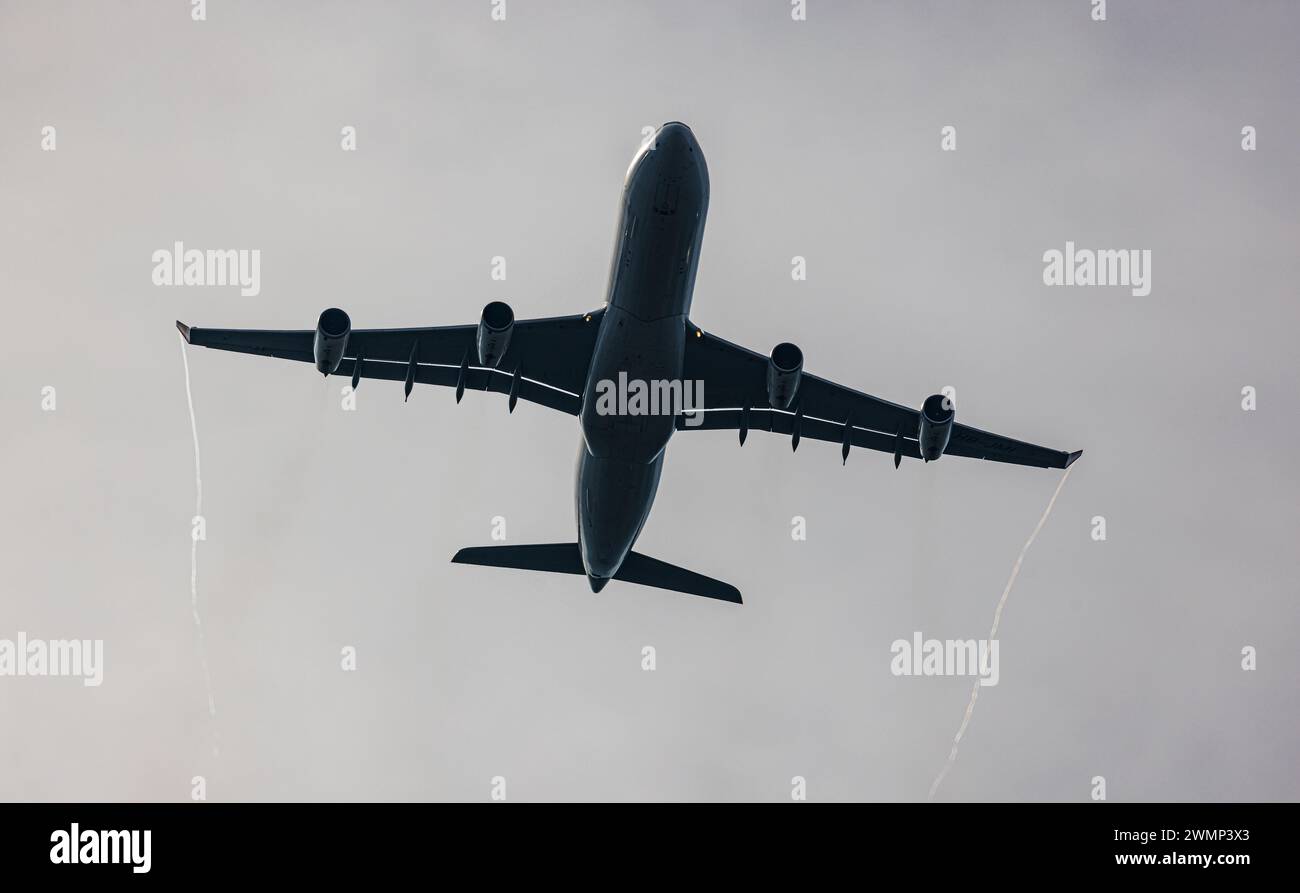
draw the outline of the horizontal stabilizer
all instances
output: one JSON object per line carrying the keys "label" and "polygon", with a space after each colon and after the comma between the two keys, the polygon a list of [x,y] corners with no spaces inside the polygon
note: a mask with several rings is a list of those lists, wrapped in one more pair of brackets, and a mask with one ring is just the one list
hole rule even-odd
{"label": "horizontal stabilizer", "polygon": [[614,579],[662,589],[666,589],[741,604],[742,600],[739,590],[727,583],[631,551],[626,557]]}
{"label": "horizontal stabilizer", "polygon": [[[577,543],[510,545],[462,548],[453,556],[452,562],[457,563],[579,575],[586,574]],[[613,579],[636,584],[706,597],[738,604],[742,603],[740,591],[726,583],[643,555],[632,550],[627,556]]]}
{"label": "horizontal stabilizer", "polygon": [[453,557],[451,562],[484,566],[507,567],[528,570],[586,575],[577,543],[556,543],[549,544],[509,545],[462,548]]}

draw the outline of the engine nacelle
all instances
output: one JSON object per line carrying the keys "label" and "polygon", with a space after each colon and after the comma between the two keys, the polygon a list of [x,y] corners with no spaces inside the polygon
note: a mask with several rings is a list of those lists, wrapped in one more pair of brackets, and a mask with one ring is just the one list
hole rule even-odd
{"label": "engine nacelle", "polygon": [[333,374],[338,368],[344,356],[351,330],[350,319],[347,313],[338,308],[329,308],[320,315],[314,338],[313,350],[316,368],[325,375]]}
{"label": "engine nacelle", "polygon": [[941,394],[935,394],[926,399],[920,412],[918,437],[919,451],[923,459],[930,461],[938,459],[943,453],[949,441],[955,417],[955,410],[951,399]]}
{"label": "engine nacelle", "polygon": [[496,368],[508,350],[514,322],[514,315],[510,306],[504,302],[492,301],[484,307],[478,327],[476,339],[479,365],[485,367]]}
{"label": "engine nacelle", "polygon": [[803,360],[803,353],[795,344],[784,342],[775,346],[770,354],[767,372],[767,387],[769,402],[774,409],[788,409],[794,401],[801,379]]}

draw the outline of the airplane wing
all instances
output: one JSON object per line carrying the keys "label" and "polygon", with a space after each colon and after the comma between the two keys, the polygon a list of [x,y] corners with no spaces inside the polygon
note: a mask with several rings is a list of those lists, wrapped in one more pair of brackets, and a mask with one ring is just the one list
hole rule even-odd
{"label": "airplane wing", "polygon": [[[702,420],[678,416],[678,430],[740,430],[742,435],[751,428],[779,433],[800,437],[841,443],[845,458],[851,445],[895,454],[896,465],[902,457],[921,458],[918,440],[920,412],[803,372],[788,411],[770,407],[767,386],[769,358],[711,335],[692,325],[687,339],[683,379],[704,382]],[[1046,468],[1066,468],[1083,453],[1053,450],[954,422],[944,455],[955,455]]]}
{"label": "airplane wing", "polygon": [[[347,378],[365,378],[446,386],[466,390],[492,390],[575,415],[580,411],[581,395],[603,312],[603,308],[587,314],[517,321],[513,325],[508,348],[495,368],[478,365],[475,325],[393,329],[359,329],[350,331],[342,360],[333,374]],[[188,344],[310,363],[314,363],[315,330],[218,329],[190,327],[178,321],[176,325]]]}

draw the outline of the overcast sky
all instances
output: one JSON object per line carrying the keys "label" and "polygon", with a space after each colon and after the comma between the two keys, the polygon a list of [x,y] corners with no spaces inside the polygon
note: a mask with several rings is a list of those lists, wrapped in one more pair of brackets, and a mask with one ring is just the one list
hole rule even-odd
{"label": "overcast sky", "polygon": [[[1100,775],[1110,801],[1299,799],[1297,376],[1298,9],[1290,3],[1110,2],[1107,22],[1092,22],[1089,2],[895,3],[811,1],[801,23],[786,2],[509,2],[505,22],[492,21],[490,0],[368,4],[211,1],[201,23],[184,2],[0,3],[0,276],[5,313],[1,637],[103,639],[105,681],[0,677],[0,799],[188,799],[200,774],[210,799],[488,799],[492,777],[505,776],[510,800],[790,800],[792,776],[804,776],[809,800],[922,800],[945,760],[970,692],[970,679],[894,677],[889,644],[900,637],[985,638],[1010,571],[1062,473],[949,457],[928,465],[857,450],[841,468],[837,446],[758,433],[686,432],[675,437],[639,551],[736,584],[744,607],[617,583],[593,596],[582,579],[448,564],[458,547],[488,543],[496,515],[513,543],[572,540],[576,419],[499,396],[420,387],[404,405],[399,383],[364,382],[354,413],[340,408],[340,382],[292,362],[189,349],[208,539],[198,545],[198,587],[216,715],[211,718],[190,605],[190,522],[195,506],[194,454],[175,318],[198,326],[311,328],[323,307],[343,306],[358,327],[472,323],[487,300],[509,300],[519,318],[583,312],[603,303],[620,182],[646,126],[687,121],[707,154],[713,191],[691,318],[707,330],[760,351],[792,339],[813,372],[908,406],[954,386],[960,421],[1061,449],[1085,449],[1024,563],[1001,618],[999,685],[985,689],[938,800],[1088,800]],[[173,245],[261,250],[261,291],[153,286],[151,253]],[[1042,254],[1066,244],[1152,251],[1152,290],[1045,287]],[[940,151],[943,126],[956,127],[957,151]],[[357,151],[341,151],[342,127],[356,127]],[[807,258],[807,281],[790,278],[793,256]],[[496,255],[508,259],[506,282],[489,278]],[[792,517],[806,518],[807,541],[791,539]],[[643,646],[656,648],[657,670],[641,670]],[[1258,149],[1242,151],[1244,126],[1256,127]]]}

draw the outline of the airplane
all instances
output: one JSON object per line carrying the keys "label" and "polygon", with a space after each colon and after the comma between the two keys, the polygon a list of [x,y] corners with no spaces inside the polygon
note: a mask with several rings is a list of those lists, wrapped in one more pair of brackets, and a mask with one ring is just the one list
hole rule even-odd
{"label": "airplane", "polygon": [[[940,393],[926,399],[916,411],[803,372],[803,352],[785,341],[764,356],[705,332],[689,319],[711,186],[704,155],[690,127],[669,121],[642,144],[625,176],[604,307],[575,315],[517,321],[510,305],[496,300],[485,305],[477,325],[353,330],[347,312],[326,308],[315,330],[196,329],[176,321],[183,339],[193,345],[311,363],[323,374],[350,377],[354,390],[362,378],[403,382],[408,401],[415,383],[454,387],[457,404],[467,389],[507,394],[511,414],[520,399],[578,417],[582,434],[574,489],[577,542],[461,548],[452,558],[455,563],[585,575],[593,592],[600,592],[611,579],[741,604],[737,587],[633,551],[655,498],[670,437],[677,431],[736,430],[742,447],[751,428],[788,435],[795,450],[803,438],[840,443],[844,463],[852,446],[893,454],[896,469],[904,457],[929,462],[948,454],[1042,468],[1068,468],[1083,452],[1057,451],[955,423],[954,403]],[[693,405],[678,397],[672,383],[698,384]],[[645,391],[657,387],[664,398],[655,412],[646,411]],[[616,380],[629,399],[604,400]]]}

